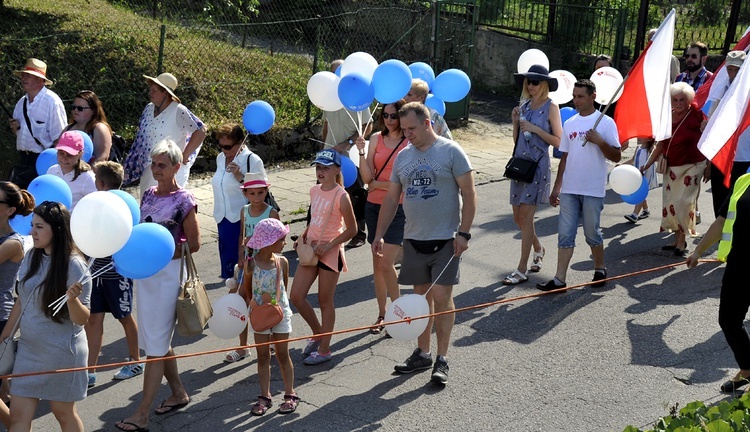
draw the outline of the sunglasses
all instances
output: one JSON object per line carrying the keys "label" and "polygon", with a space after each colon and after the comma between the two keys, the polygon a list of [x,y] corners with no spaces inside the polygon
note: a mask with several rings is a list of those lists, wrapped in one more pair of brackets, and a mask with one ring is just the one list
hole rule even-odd
{"label": "sunglasses", "polygon": [[233,144],[229,145],[218,145],[218,147],[224,150],[230,150],[238,144]]}
{"label": "sunglasses", "polygon": [[695,58],[695,59],[699,58],[699,55],[697,54],[686,54],[685,53],[684,58]]}
{"label": "sunglasses", "polygon": [[399,118],[399,116],[397,113],[391,114],[383,112],[382,115],[384,120],[389,118],[395,120]]}
{"label": "sunglasses", "polygon": [[8,205],[9,203],[9,202],[2,200],[0,200],[0,204],[4,204]]}
{"label": "sunglasses", "polygon": [[60,203],[53,201],[45,201],[38,205],[45,213],[48,213],[50,210],[55,209],[59,212],[61,211],[61,207]]}
{"label": "sunglasses", "polygon": [[72,108],[73,112],[74,111],[78,110],[77,111],[81,112],[87,109],[91,109],[90,107],[86,106],[82,106],[72,105],[71,109]]}
{"label": "sunglasses", "polygon": [[537,80],[527,80],[528,84],[535,86],[541,85],[540,84],[541,81]]}

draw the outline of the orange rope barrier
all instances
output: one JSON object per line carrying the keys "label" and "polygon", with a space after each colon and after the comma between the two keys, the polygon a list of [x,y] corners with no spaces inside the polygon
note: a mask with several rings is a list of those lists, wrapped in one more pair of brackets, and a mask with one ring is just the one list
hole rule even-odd
{"label": "orange rope barrier", "polygon": [[[48,371],[13,374],[0,376],[0,379],[62,373],[103,369],[112,369],[128,365],[194,357],[231,351],[239,349],[247,349],[274,344],[274,340],[269,342],[205,351],[154,358],[150,358],[92,366],[62,369]],[[592,281],[548,291],[531,294],[505,299],[454,309],[450,311],[437,312],[416,317],[411,317],[396,321],[391,321],[384,324],[410,323],[412,321],[443,315],[484,308],[491,306],[502,304],[564,292],[570,290],[587,286],[596,283]],[[377,324],[332,331],[332,332],[289,338],[283,342],[292,342],[309,339],[367,330],[381,326]],[[617,280],[680,266],[687,264],[682,261],[653,268],[610,277],[596,282],[598,283]],[[714,259],[702,259],[698,262],[707,263],[720,263],[721,261]]]}

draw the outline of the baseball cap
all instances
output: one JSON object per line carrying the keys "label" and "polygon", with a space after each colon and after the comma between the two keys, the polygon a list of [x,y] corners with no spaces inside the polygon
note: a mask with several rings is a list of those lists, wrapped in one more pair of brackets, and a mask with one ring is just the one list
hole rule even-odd
{"label": "baseball cap", "polygon": [[313,165],[318,164],[322,165],[327,166],[335,165],[341,167],[341,155],[334,150],[330,149],[325,149],[317,154],[316,159],[310,164]]}
{"label": "baseball cap", "polygon": [[727,54],[725,62],[725,66],[730,66],[741,67],[747,55],[744,51],[731,51]]}
{"label": "baseball cap", "polygon": [[61,150],[71,155],[77,155],[84,150],[84,141],[82,136],[80,133],[72,131],[68,131],[63,133],[62,133],[60,137],[56,146],[55,145],[56,150]]}

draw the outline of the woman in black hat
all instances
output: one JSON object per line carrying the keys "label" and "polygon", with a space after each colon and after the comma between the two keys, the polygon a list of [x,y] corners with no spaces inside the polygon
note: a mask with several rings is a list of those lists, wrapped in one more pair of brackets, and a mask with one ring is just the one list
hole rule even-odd
{"label": "woman in black hat", "polygon": [[[537,206],[549,200],[551,176],[549,150],[549,146],[558,147],[562,136],[562,126],[559,108],[548,96],[549,92],[557,90],[558,84],[557,79],[549,76],[548,70],[540,65],[532,65],[528,72],[514,75],[517,82],[522,87],[521,104],[512,111],[514,140],[516,144],[514,150],[514,157],[537,162],[537,168],[532,182],[528,183],[511,179],[510,194],[510,203],[513,208],[514,220],[521,230],[521,255],[517,268],[503,280],[503,285],[515,285],[528,280],[527,272],[537,272],[541,270],[545,250],[535,233],[534,216]],[[528,268],[528,261],[532,245],[534,249],[532,265]]]}

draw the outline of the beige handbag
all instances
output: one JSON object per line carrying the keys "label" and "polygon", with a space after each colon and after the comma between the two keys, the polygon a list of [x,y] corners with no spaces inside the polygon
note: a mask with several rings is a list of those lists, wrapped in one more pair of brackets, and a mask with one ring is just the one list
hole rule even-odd
{"label": "beige handbag", "polygon": [[[656,165],[656,172],[660,174],[665,174],[667,170],[668,165],[667,160],[664,156],[660,156],[658,161]],[[671,140],[670,138],[670,142],[671,144]]]}
{"label": "beige handbag", "polygon": [[[317,266],[319,260],[309,239],[308,239],[306,235],[301,237],[301,242],[297,243],[296,249],[300,265],[305,266]],[[331,213],[336,201],[340,195],[340,191],[338,191],[334,197],[321,233],[321,238],[323,238]]]}
{"label": "beige handbag", "polygon": [[[177,321],[177,331],[180,336],[194,336],[202,334],[203,330],[213,313],[212,307],[204,285],[198,276],[196,267],[187,242],[183,242],[182,247],[181,267],[180,280],[180,292],[177,299],[176,315]],[[183,280],[184,269],[186,269],[187,279]]]}

